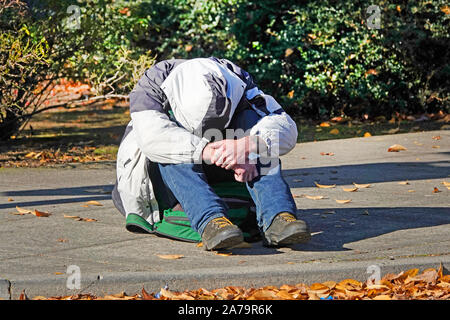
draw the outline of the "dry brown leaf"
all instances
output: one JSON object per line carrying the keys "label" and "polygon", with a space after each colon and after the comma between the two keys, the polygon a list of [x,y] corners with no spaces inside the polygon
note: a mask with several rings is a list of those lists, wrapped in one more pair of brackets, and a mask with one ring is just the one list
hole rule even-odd
{"label": "dry brown leaf", "polygon": [[63,214],[65,215],[63,217],[65,218],[77,220],[77,221],[81,221],[83,219],[78,216],[74,216],[70,215]]}
{"label": "dry brown leaf", "polygon": [[390,296],[388,295],[378,295],[373,298],[371,299],[376,300],[392,300]]}
{"label": "dry brown leaf", "polygon": [[264,300],[277,299],[277,296],[275,292],[271,290],[267,290],[263,288],[264,289],[257,289],[249,298],[249,300]]}
{"label": "dry brown leaf", "polygon": [[86,201],[86,205],[91,206],[89,205],[94,206],[103,206],[100,202],[92,200],[87,202]]}
{"label": "dry brown leaf", "polygon": [[400,181],[402,182],[398,182],[398,184],[403,185],[407,185],[411,184],[407,181]]}
{"label": "dry brown leaf", "polygon": [[354,182],[353,181],[353,185],[359,189],[363,188],[367,188],[371,187],[371,184],[358,184]]}
{"label": "dry brown leaf", "polygon": [[31,214],[34,212],[32,211],[27,209],[21,208],[18,206],[16,206],[17,211],[21,214]]}
{"label": "dry brown leaf", "polygon": [[8,198],[9,203],[10,202],[13,202],[15,200],[12,198]]}
{"label": "dry brown leaf", "polygon": [[437,193],[442,192],[436,187],[434,187],[433,192],[433,193]]}
{"label": "dry brown leaf", "polygon": [[162,259],[173,260],[179,259],[184,257],[184,255],[178,254],[169,254],[165,255],[159,254],[154,254],[157,256]]}
{"label": "dry brown leaf", "polygon": [[323,196],[313,196],[305,195],[306,198],[313,200],[318,200],[326,198]]}
{"label": "dry brown leaf", "polygon": [[342,204],[350,203],[352,201],[351,199],[341,200],[335,199],[336,202]]}
{"label": "dry brown leaf", "polygon": [[323,185],[319,184],[316,182],[314,182],[317,187],[320,188],[333,188],[337,185],[336,184],[330,185]]}
{"label": "dry brown leaf", "polygon": [[35,209],[32,213],[33,214],[38,217],[49,217],[51,214],[47,212],[39,211]]}
{"label": "dry brown leaf", "polygon": [[397,144],[395,144],[390,147],[389,147],[387,151],[390,152],[398,152],[403,150],[407,150],[406,148],[401,145]]}
{"label": "dry brown leaf", "polygon": [[331,152],[321,152],[320,154],[323,156],[328,155],[328,156],[332,156],[335,154]]}
{"label": "dry brown leaf", "polygon": [[28,300],[28,298],[26,294],[25,295],[25,290],[23,290],[20,295],[18,300]]}
{"label": "dry brown leaf", "polygon": [[230,256],[233,254],[230,252],[226,252],[228,253],[222,252],[217,252],[214,254],[221,256]]}
{"label": "dry brown leaf", "polygon": [[141,291],[141,295],[144,300],[154,300],[155,298],[147,292],[144,288],[144,286]]}
{"label": "dry brown leaf", "polygon": [[276,293],[276,294],[279,298],[287,300],[292,300],[293,298],[292,293],[291,295],[288,291],[284,290],[281,290]]}
{"label": "dry brown leaf", "polygon": [[339,134],[339,130],[336,128],[335,128],[329,131],[331,132],[328,133],[335,135]]}
{"label": "dry brown leaf", "polygon": [[359,189],[356,187],[354,188],[342,188],[344,191],[349,192],[355,192]]}
{"label": "dry brown leaf", "polygon": [[196,247],[203,247],[203,242],[198,242],[200,243],[197,243]]}

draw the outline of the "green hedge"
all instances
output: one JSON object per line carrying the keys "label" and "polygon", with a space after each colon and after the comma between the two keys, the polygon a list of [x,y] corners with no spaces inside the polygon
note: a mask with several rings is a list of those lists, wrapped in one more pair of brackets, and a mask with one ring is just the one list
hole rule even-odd
{"label": "green hedge", "polygon": [[[369,0],[335,1],[327,0],[315,1],[167,0],[26,0],[21,7],[4,7],[17,0],[0,1],[0,58],[1,62],[0,71],[0,136],[5,137],[12,133],[4,128],[18,128],[10,121],[24,121],[30,107],[39,110],[39,101],[34,105],[29,103],[29,94],[44,79],[61,77],[89,81],[99,94],[110,92],[127,94],[144,68],[152,64],[154,55],[159,60],[171,58],[191,58],[215,55],[233,60],[253,74],[260,88],[276,97],[291,114],[317,119],[339,115],[375,117],[382,114],[388,118],[395,112],[410,114],[425,112],[449,111],[450,65],[449,17],[450,9],[444,0],[422,1],[378,1],[381,19],[379,29],[367,28],[374,14],[367,9],[374,2]],[[67,20],[71,15],[67,10],[71,4],[80,7],[79,29],[67,28]]]}
{"label": "green hedge", "polygon": [[450,65],[449,16],[450,10],[445,1],[379,1],[380,15],[380,29],[369,29],[367,23],[372,13],[366,11],[374,1],[241,1],[235,0],[207,1],[200,5],[198,1],[173,1],[169,16],[165,17],[165,27],[174,31],[170,36],[160,40],[155,49],[161,48],[160,57],[193,57],[209,55],[223,56],[236,61],[253,74],[261,88],[279,98],[290,112],[317,118],[339,115],[360,116],[366,114],[371,117],[382,115],[389,117],[395,112],[410,114],[424,112],[449,111]]}

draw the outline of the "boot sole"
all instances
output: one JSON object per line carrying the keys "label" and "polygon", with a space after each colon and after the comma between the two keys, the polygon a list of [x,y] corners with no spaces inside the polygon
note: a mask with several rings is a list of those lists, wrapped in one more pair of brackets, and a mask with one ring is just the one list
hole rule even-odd
{"label": "boot sole", "polygon": [[233,235],[227,234],[219,235],[212,239],[207,242],[204,243],[205,250],[215,250],[229,248],[237,245],[243,242],[244,240],[243,235],[240,233],[236,233]]}
{"label": "boot sole", "polygon": [[309,241],[311,238],[311,234],[308,232],[303,232],[294,233],[284,238],[277,241],[275,240],[268,240],[265,236],[264,239],[264,245],[270,247],[285,246],[289,245],[305,243]]}

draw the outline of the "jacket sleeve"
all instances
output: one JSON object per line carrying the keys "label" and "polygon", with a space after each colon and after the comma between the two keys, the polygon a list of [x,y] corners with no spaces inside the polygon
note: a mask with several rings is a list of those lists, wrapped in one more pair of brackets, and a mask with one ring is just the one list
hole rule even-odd
{"label": "jacket sleeve", "polygon": [[258,95],[249,99],[252,107],[261,117],[257,124],[251,129],[250,134],[258,136],[266,143],[267,149],[267,154],[262,154],[260,155],[273,158],[286,154],[294,148],[297,142],[298,132],[296,124],[293,120],[282,108],[272,96],[264,94],[258,89]]}
{"label": "jacket sleeve", "polygon": [[286,154],[294,148],[297,141],[298,133],[296,124],[293,120],[282,108],[272,96],[264,94],[261,90],[259,90],[250,73],[228,60],[213,57],[211,58],[225,66],[240,77],[246,83],[246,98],[249,102],[254,110],[261,116],[261,120],[252,128],[250,134],[260,136],[267,145],[267,154],[261,154],[262,156],[275,157]]}
{"label": "jacket sleeve", "polygon": [[178,126],[176,122],[171,120],[163,108],[163,101],[162,96],[158,91],[159,86],[155,86],[150,78],[144,75],[130,94],[130,110],[133,128],[135,132],[138,145],[144,155],[152,161],[160,163],[201,163],[203,149],[208,142],[206,138],[198,137],[182,127]]}

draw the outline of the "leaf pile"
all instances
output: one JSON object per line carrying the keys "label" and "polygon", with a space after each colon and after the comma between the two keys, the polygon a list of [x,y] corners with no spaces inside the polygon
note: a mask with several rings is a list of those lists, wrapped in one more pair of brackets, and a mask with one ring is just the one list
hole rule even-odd
{"label": "leaf pile", "polygon": [[[372,281],[362,282],[352,279],[346,279],[339,282],[329,281],[308,285],[301,283],[294,285],[285,284],[279,287],[267,286],[260,288],[247,288],[235,286],[229,286],[209,291],[203,288],[195,290],[179,292],[171,291],[164,287],[157,293],[150,294],[143,288],[141,292],[131,296],[127,295],[123,292],[118,294],[106,295],[102,297],[97,297],[91,294],[81,294],[69,296],[52,297],[48,298],[40,296],[34,297],[33,300],[153,300],[157,299],[164,300],[318,300],[323,299],[346,300],[450,300],[450,275],[444,275],[442,265],[438,270],[430,268],[425,270],[420,274],[418,269],[403,271],[398,274],[386,274],[377,284]],[[18,300],[29,299],[23,291]]]}

